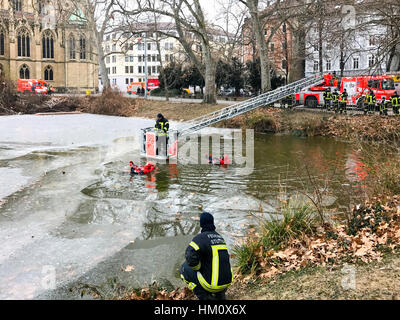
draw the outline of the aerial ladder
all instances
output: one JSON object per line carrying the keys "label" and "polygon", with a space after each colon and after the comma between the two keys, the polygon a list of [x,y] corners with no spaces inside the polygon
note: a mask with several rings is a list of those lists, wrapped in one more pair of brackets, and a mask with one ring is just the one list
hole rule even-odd
{"label": "aerial ladder", "polygon": [[305,88],[317,85],[322,83],[324,79],[323,74],[318,74],[297,81],[260,95],[256,97],[235,104],[222,109],[200,117],[190,120],[180,127],[178,131],[179,137],[182,137],[207,127],[218,122],[229,119],[253,110],[259,107],[272,104],[298,92]]}
{"label": "aerial ladder", "polygon": [[230,119],[237,116],[253,110],[259,107],[269,105],[281,100],[302,90],[309,87],[321,84],[324,80],[323,74],[316,74],[270,91],[253,98],[240,102],[219,110],[186,122],[176,130],[169,133],[169,141],[166,150],[166,155],[159,155],[156,144],[157,138],[152,128],[142,129],[141,142],[141,155],[144,156],[157,159],[167,159],[177,157],[178,139],[187,136],[216,123],[221,121]]}

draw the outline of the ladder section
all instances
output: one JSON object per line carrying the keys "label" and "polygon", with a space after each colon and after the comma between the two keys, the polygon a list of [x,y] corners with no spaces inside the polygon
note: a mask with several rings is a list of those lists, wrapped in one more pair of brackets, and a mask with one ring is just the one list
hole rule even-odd
{"label": "ladder section", "polygon": [[313,76],[305,78],[268,92],[251,99],[241,102],[206,115],[193,119],[182,126],[179,131],[179,136],[187,135],[207,127],[218,122],[232,118],[255,109],[261,106],[267,105],[276,102],[290,95],[301,91],[302,89],[320,84],[325,79],[321,73]]}

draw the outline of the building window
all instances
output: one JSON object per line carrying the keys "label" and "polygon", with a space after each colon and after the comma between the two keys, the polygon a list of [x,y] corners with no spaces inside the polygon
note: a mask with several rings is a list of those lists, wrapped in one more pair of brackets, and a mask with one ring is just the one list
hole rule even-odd
{"label": "building window", "polygon": [[125,81],[126,84],[129,84],[129,78],[126,78]]}
{"label": "building window", "polygon": [[107,56],[106,59],[106,63],[109,64],[110,62],[110,56]]}
{"label": "building window", "polygon": [[142,72],[142,66],[138,66],[138,73],[141,74]]}
{"label": "building window", "polygon": [[44,80],[51,81],[53,81],[54,80],[53,75],[53,70],[51,66],[47,66],[44,71]]}
{"label": "building window", "polygon": [[19,71],[19,75],[20,79],[29,79],[30,77],[30,72],[28,66],[24,64],[25,65],[22,65]]}
{"label": "building window", "polygon": [[22,11],[22,0],[13,0],[13,8],[15,12],[19,12]]}
{"label": "building window", "polygon": [[86,39],[83,37],[81,37],[80,40],[80,60],[86,60]]}
{"label": "building window", "polygon": [[76,59],[75,50],[75,39],[71,34],[69,41],[69,59]]}
{"label": "building window", "polygon": [[26,29],[22,29],[24,30],[19,31],[17,38],[18,52],[18,56],[21,57],[30,57],[30,37],[28,32]]}
{"label": "building window", "polygon": [[326,63],[326,70],[329,71],[331,70],[331,60],[327,60]]}
{"label": "building window", "polygon": [[138,62],[142,62],[142,56],[138,56]]}
{"label": "building window", "polygon": [[125,72],[126,74],[129,73],[129,66],[125,66]]}
{"label": "building window", "polygon": [[274,43],[270,43],[270,52],[273,53],[274,53],[275,46]]}
{"label": "building window", "polygon": [[152,69],[151,66],[148,66],[148,75],[152,75],[152,71],[151,73]]}
{"label": "building window", "polygon": [[156,73],[156,66],[152,66],[152,73]]}
{"label": "building window", "polygon": [[116,56],[114,56],[116,55],[112,56],[112,62],[115,63],[116,63]]}
{"label": "building window", "polygon": [[370,68],[374,66],[375,64],[375,57],[372,55],[371,54],[368,58],[368,67]]}
{"label": "building window", "polygon": [[134,56],[129,56],[129,61],[132,62],[134,61]]}
{"label": "building window", "polygon": [[372,47],[376,45],[377,41],[376,42],[376,37],[374,35],[370,35],[369,38],[369,46]]}
{"label": "building window", "polygon": [[152,62],[155,62],[156,60],[156,55],[153,55],[152,58]]}
{"label": "building window", "polygon": [[161,67],[159,66],[157,66],[157,73],[160,74]]}
{"label": "building window", "polygon": [[353,69],[359,69],[359,59],[360,58],[357,57],[353,58]]}
{"label": "building window", "polygon": [[319,70],[319,61],[314,60],[316,61],[314,61],[313,70],[314,72],[318,72]]}
{"label": "building window", "polygon": [[130,66],[130,73],[133,74],[134,72],[134,67],[132,66]]}
{"label": "building window", "polygon": [[118,73],[116,71],[116,67],[112,67],[112,73],[114,74]]}
{"label": "building window", "polygon": [[54,43],[53,34],[49,31],[48,30],[44,32],[42,38],[42,57],[45,59],[54,59]]}
{"label": "building window", "polygon": [[4,31],[0,29],[0,55],[5,55],[5,38]]}
{"label": "building window", "polygon": [[114,52],[118,51],[117,50],[116,44],[113,44],[112,47],[112,51]]}
{"label": "building window", "polygon": [[130,83],[134,82],[133,81],[133,78],[130,78]]}
{"label": "building window", "polygon": [[169,60],[169,56],[167,53],[165,56],[165,61],[168,62]]}

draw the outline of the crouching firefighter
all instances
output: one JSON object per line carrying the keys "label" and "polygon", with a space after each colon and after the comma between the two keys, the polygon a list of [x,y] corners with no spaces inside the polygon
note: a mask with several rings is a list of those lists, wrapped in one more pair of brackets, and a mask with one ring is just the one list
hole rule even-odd
{"label": "crouching firefighter", "polygon": [[222,236],[215,231],[214,219],[210,213],[204,212],[200,217],[201,233],[195,237],[189,244],[185,253],[186,262],[181,266],[180,273],[182,280],[188,284],[189,289],[193,290],[199,300],[225,300],[225,293],[228,287],[233,282],[233,274],[230,262],[229,255],[225,241]]}

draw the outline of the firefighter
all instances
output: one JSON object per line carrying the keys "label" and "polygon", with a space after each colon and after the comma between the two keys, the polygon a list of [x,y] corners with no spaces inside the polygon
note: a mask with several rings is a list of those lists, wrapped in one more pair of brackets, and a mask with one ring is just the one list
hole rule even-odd
{"label": "firefighter", "polygon": [[294,107],[295,103],[295,96],[292,94],[287,97],[288,108],[291,109]]}
{"label": "firefighter", "polygon": [[340,107],[340,112],[342,115],[343,111],[345,113],[347,113],[346,106],[347,104],[348,94],[346,89],[344,89],[342,93],[339,95]]}
{"label": "firefighter", "polygon": [[380,115],[388,115],[388,107],[391,101],[390,99],[386,99],[384,96],[381,101],[379,107],[380,105],[380,112],[379,110]]}
{"label": "firefighter", "polygon": [[229,255],[225,241],[222,236],[215,231],[214,219],[211,213],[203,212],[200,217],[201,233],[194,237],[187,247],[185,254],[186,262],[181,266],[180,271],[181,278],[195,294],[199,300],[225,300],[225,293],[228,287],[233,282],[233,274],[229,259]]}
{"label": "firefighter", "polygon": [[336,113],[337,113],[338,107],[339,100],[338,102],[339,96],[339,92],[338,94],[337,90],[336,88],[332,94],[332,106],[335,112]]}
{"label": "firefighter", "polygon": [[368,113],[373,114],[375,114],[374,113],[376,109],[376,97],[373,91],[371,90],[369,90],[369,92],[367,96],[366,97],[367,102],[368,106]]}
{"label": "firefighter", "polygon": [[323,95],[324,99],[324,108],[328,110],[329,111],[331,106],[332,100],[332,94],[330,88],[328,88],[326,92],[325,91]]}
{"label": "firefighter", "polygon": [[392,97],[391,96],[391,101],[393,112],[394,115],[399,116],[400,116],[400,98],[396,91]]}
{"label": "firefighter", "polygon": [[169,129],[169,123],[167,119],[160,113],[157,115],[157,119],[155,125],[155,131],[157,135],[157,150],[156,154],[166,156],[167,154],[168,133]]}

